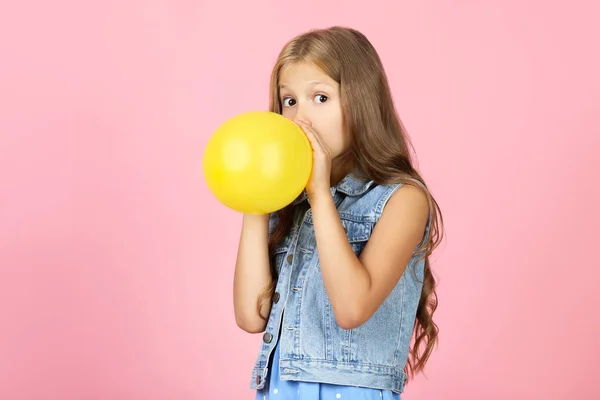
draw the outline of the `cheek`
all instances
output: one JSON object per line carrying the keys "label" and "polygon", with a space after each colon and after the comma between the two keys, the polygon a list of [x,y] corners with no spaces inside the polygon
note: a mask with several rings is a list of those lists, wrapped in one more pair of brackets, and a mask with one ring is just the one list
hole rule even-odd
{"label": "cheek", "polygon": [[344,132],[340,124],[328,124],[324,129],[323,137],[327,144],[334,153],[340,153],[345,150],[348,141]]}
{"label": "cheek", "polygon": [[293,119],[294,118],[294,114],[292,110],[292,109],[286,107],[281,109],[281,115],[289,119]]}
{"label": "cheek", "polygon": [[331,121],[329,129],[332,135],[332,139],[336,142],[339,147],[346,142],[346,135],[341,116]]}

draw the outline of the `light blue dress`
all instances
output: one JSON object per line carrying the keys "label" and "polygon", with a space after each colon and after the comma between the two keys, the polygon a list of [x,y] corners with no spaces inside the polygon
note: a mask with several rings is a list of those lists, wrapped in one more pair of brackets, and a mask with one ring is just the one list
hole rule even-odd
{"label": "light blue dress", "polygon": [[257,391],[255,399],[258,400],[360,400],[400,400],[400,395],[389,390],[383,390],[350,386],[344,386],[329,384],[309,382],[300,382],[280,379],[279,370],[279,362],[280,352],[278,343],[275,348],[272,363],[267,381],[263,389]]}

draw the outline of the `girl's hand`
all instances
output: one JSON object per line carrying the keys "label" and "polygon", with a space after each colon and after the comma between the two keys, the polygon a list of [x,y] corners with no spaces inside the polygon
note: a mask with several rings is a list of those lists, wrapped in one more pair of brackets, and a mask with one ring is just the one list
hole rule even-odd
{"label": "girl's hand", "polygon": [[313,151],[313,168],[306,189],[307,195],[311,198],[314,194],[323,193],[327,193],[329,196],[330,191],[332,158],[330,149],[327,146],[325,142],[318,132],[312,128],[310,124],[302,120],[294,119],[294,120],[303,130],[307,136],[311,144]]}

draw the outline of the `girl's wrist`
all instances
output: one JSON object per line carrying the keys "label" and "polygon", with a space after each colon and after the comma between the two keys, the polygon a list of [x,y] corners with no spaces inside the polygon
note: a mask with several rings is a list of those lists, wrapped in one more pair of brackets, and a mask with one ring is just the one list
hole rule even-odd
{"label": "girl's wrist", "polygon": [[325,202],[333,200],[330,189],[320,189],[322,190],[317,190],[313,192],[307,193],[311,207],[313,207],[319,203]]}
{"label": "girl's wrist", "polygon": [[243,214],[243,220],[250,223],[268,223],[270,216],[270,214]]}

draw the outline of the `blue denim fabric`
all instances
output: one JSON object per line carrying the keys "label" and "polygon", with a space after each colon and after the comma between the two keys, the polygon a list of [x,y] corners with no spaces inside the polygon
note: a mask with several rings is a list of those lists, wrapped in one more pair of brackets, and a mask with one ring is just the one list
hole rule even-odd
{"label": "blue denim fabric", "polygon": [[257,390],[254,400],[401,400],[400,394],[391,392],[390,390],[383,390],[364,387],[338,385],[316,382],[310,382],[286,380],[281,379],[279,366],[280,350],[280,346],[275,347],[272,366],[269,370],[269,379],[262,389]]}
{"label": "blue denim fabric", "polygon": [[[294,224],[290,232],[275,250],[274,261],[279,274],[273,302],[260,350],[252,372],[251,389],[262,389],[268,377],[270,358],[276,346],[280,345],[279,371],[281,380],[308,381],[370,388],[402,393],[406,379],[404,371],[422,287],[424,263],[415,252],[404,273],[390,294],[369,320],[359,327],[347,330],[338,326],[322,279],[313,226],[312,211],[306,205],[307,198],[304,192],[295,202]],[[382,185],[360,179],[354,174],[349,174],[331,190],[341,220],[355,254],[360,255],[392,194],[400,188],[402,184]],[[277,224],[277,214],[270,216],[270,235]],[[430,232],[428,223],[423,239]]]}

